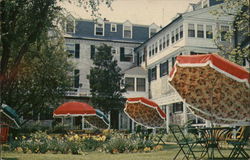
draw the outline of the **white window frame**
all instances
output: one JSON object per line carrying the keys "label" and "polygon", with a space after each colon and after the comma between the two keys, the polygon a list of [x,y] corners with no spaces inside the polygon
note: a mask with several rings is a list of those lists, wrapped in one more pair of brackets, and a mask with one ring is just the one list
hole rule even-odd
{"label": "white window frame", "polygon": [[[117,32],[117,24],[113,23],[111,23],[110,26],[110,32]],[[112,29],[114,25],[115,30],[113,31]]]}
{"label": "white window frame", "polygon": [[[97,36],[104,36],[105,29],[104,25],[105,27],[104,21],[103,23],[99,23],[94,25],[94,35]],[[102,35],[97,35],[96,33],[96,29],[98,24],[101,24],[103,26],[102,29]]]}
{"label": "white window frame", "polygon": [[227,24],[221,24],[219,25],[220,29],[219,27],[220,35],[219,34],[220,38],[221,43],[222,42],[231,42],[231,38],[229,41],[226,41],[228,40],[222,41],[221,37],[222,39],[221,34],[222,30],[222,26],[226,26],[230,28],[229,29],[228,31],[232,30],[231,29],[231,26]]}
{"label": "white window frame", "polygon": [[[206,34],[204,26],[207,26],[203,24],[197,24],[197,25],[196,29],[197,27],[196,32],[197,38],[205,38],[205,32]],[[203,37],[199,37],[198,35],[198,31],[203,31]],[[202,26],[202,30],[199,30],[199,26]]]}
{"label": "white window frame", "polygon": [[[156,27],[153,27],[149,28],[149,38],[153,36],[153,35],[157,33],[157,28]],[[152,35],[151,34],[151,30],[153,30],[153,28],[156,32]]]}
{"label": "white window frame", "polygon": [[[132,39],[133,35],[133,29],[132,24],[123,24],[123,38],[125,38]],[[125,29],[125,27],[130,27],[131,34],[130,37],[125,37],[125,33],[124,35],[125,31],[124,33]]]}
{"label": "white window frame", "polygon": [[[72,18],[67,18],[65,24],[65,33],[75,33],[75,20]],[[67,32],[67,25],[69,20],[72,21],[73,21],[73,32]]]}
{"label": "white window frame", "polygon": [[[204,25],[205,31],[205,38],[208,39],[213,39],[214,37],[214,27],[215,29],[214,25],[210,24],[206,24]],[[212,36],[212,38],[207,38],[207,26],[211,26],[212,28],[212,32],[211,30]]]}
{"label": "white window frame", "polygon": [[[194,23],[188,23],[187,26],[187,37],[190,38],[196,38],[197,37],[196,32],[197,32],[196,29],[197,31],[196,24]],[[189,29],[190,31],[189,25],[193,25],[194,29],[193,27],[194,31],[194,36],[190,37],[192,36],[189,36]]]}
{"label": "white window frame", "polygon": [[111,50],[112,55],[113,54],[117,54],[118,52],[117,48],[116,47],[112,47]]}

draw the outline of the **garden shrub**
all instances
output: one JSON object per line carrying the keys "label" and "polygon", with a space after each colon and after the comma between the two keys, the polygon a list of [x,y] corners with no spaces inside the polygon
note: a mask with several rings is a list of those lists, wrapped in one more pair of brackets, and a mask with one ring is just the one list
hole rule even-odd
{"label": "garden shrub", "polygon": [[103,144],[101,141],[98,141],[90,137],[91,138],[87,138],[83,140],[82,145],[82,150],[85,151],[94,151]]}
{"label": "garden shrub", "polygon": [[110,153],[114,153],[118,152],[121,153],[125,152],[126,148],[128,145],[127,139],[125,139],[121,137],[115,137],[117,138],[113,138],[104,145],[104,149],[105,151]]}

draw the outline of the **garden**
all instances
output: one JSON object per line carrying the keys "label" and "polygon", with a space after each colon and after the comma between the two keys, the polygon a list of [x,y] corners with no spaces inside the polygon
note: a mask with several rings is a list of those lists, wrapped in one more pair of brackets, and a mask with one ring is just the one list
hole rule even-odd
{"label": "garden", "polygon": [[101,130],[97,129],[87,130],[68,130],[61,126],[57,126],[52,129],[48,129],[29,126],[28,128],[23,128],[17,132],[11,132],[13,133],[8,143],[3,145],[3,158],[34,159],[65,159],[61,157],[69,157],[66,159],[80,159],[84,157],[93,157],[90,159],[100,159],[100,157],[110,159],[115,159],[119,157],[122,159],[131,155],[135,159],[141,159],[143,156],[160,159],[166,156],[166,150],[170,149],[174,152],[169,154],[174,154],[178,146],[170,142],[174,142],[174,138],[172,134],[164,135],[162,139],[170,144],[157,143],[160,133],[152,134],[144,134],[144,132],[130,133],[127,131],[110,130],[110,129]]}
{"label": "garden", "polygon": [[[151,159],[149,160],[173,159],[179,148],[175,141],[173,134],[165,134],[162,136],[160,131],[154,134],[146,134],[142,131],[133,133],[129,133],[128,131],[121,131],[108,129],[102,130],[98,129],[86,130],[68,130],[62,126],[57,126],[52,129],[38,128],[40,127],[34,128],[30,125],[29,128],[23,128],[17,132],[12,132],[13,134],[8,144],[4,144],[2,147],[3,151],[2,154],[4,159],[15,160],[24,160],[28,159],[41,160],[47,159],[50,160],[68,159],[76,160],[80,159],[89,160],[101,159],[114,160],[144,160]],[[195,138],[193,134],[187,133],[186,138],[191,140]],[[246,150],[250,153],[250,147],[248,146]],[[159,137],[161,137],[163,141],[159,142]]]}

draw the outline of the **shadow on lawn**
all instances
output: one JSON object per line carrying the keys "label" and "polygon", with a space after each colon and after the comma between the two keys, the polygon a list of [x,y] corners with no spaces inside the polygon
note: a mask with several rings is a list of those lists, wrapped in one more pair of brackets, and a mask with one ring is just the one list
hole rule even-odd
{"label": "shadow on lawn", "polygon": [[19,160],[16,158],[3,158],[3,160]]}

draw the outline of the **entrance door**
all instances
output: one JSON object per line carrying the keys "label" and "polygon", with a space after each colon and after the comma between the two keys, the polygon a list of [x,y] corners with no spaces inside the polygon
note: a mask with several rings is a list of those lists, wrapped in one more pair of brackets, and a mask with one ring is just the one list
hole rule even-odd
{"label": "entrance door", "polygon": [[110,116],[111,125],[111,129],[119,129],[119,111],[117,110],[112,110]]}

